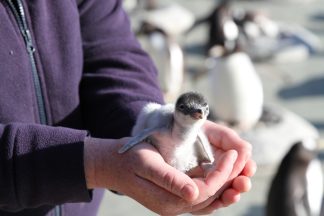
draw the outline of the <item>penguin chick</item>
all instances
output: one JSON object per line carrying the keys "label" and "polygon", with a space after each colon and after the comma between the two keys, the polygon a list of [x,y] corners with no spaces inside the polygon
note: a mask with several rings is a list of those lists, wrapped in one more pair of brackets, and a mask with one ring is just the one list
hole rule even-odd
{"label": "penguin chick", "polygon": [[212,150],[207,138],[201,129],[202,126],[206,120],[209,113],[209,107],[203,96],[201,94],[194,92],[189,92],[180,95],[175,104],[159,105],[161,104],[150,103],[143,108],[132,131],[132,137],[129,142],[124,145],[119,151],[119,153],[124,153],[135,145],[144,141],[153,145],[159,152],[167,163],[184,173],[203,163],[212,163],[214,160]]}
{"label": "penguin chick", "polygon": [[283,159],[273,180],[269,191],[266,210],[266,216],[320,216],[321,204],[323,196],[323,175],[320,161],[316,157],[315,152],[306,148],[303,142],[298,142],[292,146],[292,147]]}

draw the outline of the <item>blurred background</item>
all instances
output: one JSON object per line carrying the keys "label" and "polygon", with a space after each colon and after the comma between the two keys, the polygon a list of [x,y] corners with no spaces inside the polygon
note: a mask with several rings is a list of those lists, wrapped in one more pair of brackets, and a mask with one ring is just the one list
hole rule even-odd
{"label": "blurred background", "polygon": [[[324,0],[239,0],[233,1],[199,0],[124,0],[124,5],[130,17],[133,29],[142,45],[152,57],[158,68],[160,81],[167,102],[173,102],[180,93],[190,90],[202,92],[207,98],[211,107],[211,119],[234,129],[245,139],[253,144],[253,156],[258,165],[258,171],[252,180],[253,186],[252,191],[242,195],[240,202],[218,211],[214,215],[224,216],[321,215],[317,208],[300,200],[309,200],[310,196],[322,200],[323,183],[322,174],[323,165],[315,171],[316,175],[308,179],[308,165],[315,161],[323,164],[324,154],[324,23]],[[129,198],[107,192],[98,216],[111,215],[156,215]],[[285,209],[279,204],[287,202],[302,205],[301,213],[287,214],[294,208]],[[320,195],[310,195],[308,184],[313,185]],[[290,149],[298,143],[305,147],[295,152]],[[294,195],[297,188],[302,188],[302,195]],[[266,213],[267,206],[271,209],[279,209],[280,214],[270,210]],[[305,160],[304,153],[310,150],[311,154]],[[302,179],[299,183],[290,179]],[[288,159],[284,159],[288,154],[292,156]],[[279,167],[286,167],[280,171]],[[319,201],[312,201],[313,205]]]}

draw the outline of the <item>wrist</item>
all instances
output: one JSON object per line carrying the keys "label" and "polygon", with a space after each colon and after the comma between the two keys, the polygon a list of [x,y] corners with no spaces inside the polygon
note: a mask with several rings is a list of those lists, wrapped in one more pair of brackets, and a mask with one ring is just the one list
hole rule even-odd
{"label": "wrist", "polygon": [[114,166],[115,162],[113,162],[119,154],[117,152],[120,147],[120,141],[112,139],[103,139],[90,137],[86,137],[84,141],[84,168],[87,187],[88,189],[101,188],[105,188],[110,189],[114,183],[113,179]]}
{"label": "wrist", "polygon": [[94,189],[96,186],[96,182],[95,171],[96,165],[95,167],[97,157],[96,156],[96,150],[97,146],[96,145],[93,141],[93,138],[89,137],[86,137],[84,141],[84,169],[85,173],[86,183],[88,189]]}
{"label": "wrist", "polygon": [[106,148],[110,146],[108,141],[109,140],[90,137],[86,137],[84,141],[84,169],[87,186],[88,189],[101,188],[106,186],[102,180],[105,180],[103,171],[104,172],[108,170],[105,167],[107,161],[104,161],[104,158],[108,158],[109,156],[109,149],[107,153],[107,149]]}

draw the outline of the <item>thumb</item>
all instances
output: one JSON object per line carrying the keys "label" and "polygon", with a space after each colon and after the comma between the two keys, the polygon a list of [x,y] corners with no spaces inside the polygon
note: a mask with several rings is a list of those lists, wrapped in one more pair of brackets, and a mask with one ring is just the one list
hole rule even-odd
{"label": "thumb", "polygon": [[178,196],[189,202],[193,201],[198,198],[199,192],[198,187],[192,179],[184,173],[181,172],[166,163],[162,160],[151,160],[149,165],[145,169],[144,173],[141,173],[140,176],[152,182],[173,194]]}

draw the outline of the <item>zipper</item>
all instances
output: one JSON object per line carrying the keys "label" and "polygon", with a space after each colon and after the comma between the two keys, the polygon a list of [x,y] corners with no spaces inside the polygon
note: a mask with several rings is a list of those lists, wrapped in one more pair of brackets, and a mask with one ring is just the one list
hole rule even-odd
{"label": "zipper", "polygon": [[22,0],[7,0],[12,11],[17,21],[20,31],[21,32],[25,42],[29,58],[31,65],[31,69],[33,78],[34,88],[35,90],[38,109],[40,121],[41,124],[48,124],[48,120],[47,120],[43,94],[40,79],[36,65],[36,62],[34,54],[36,50],[34,45],[32,39],[30,31],[28,27],[25,13],[23,5],[21,1]]}
{"label": "zipper", "polygon": [[[32,39],[31,33],[27,24],[27,21],[24,8],[21,0],[7,0],[8,3],[15,17],[25,42],[29,58],[31,64],[31,68],[33,79],[34,88],[35,90],[38,109],[40,121],[40,123],[46,125],[48,124],[48,120],[46,114],[46,110],[44,100],[43,91],[42,91],[40,79],[36,64],[36,62],[34,54],[36,50],[34,45]],[[56,205],[54,211],[55,216],[62,216],[61,205]]]}

